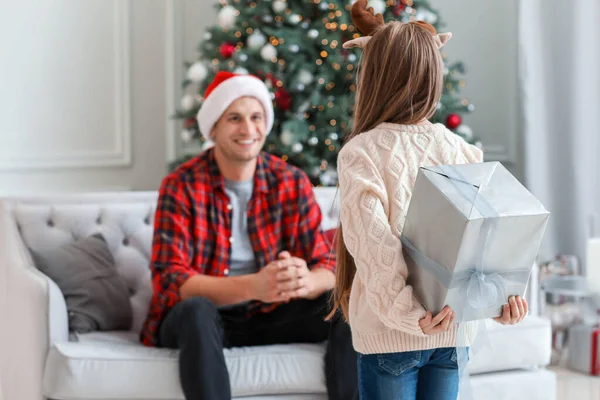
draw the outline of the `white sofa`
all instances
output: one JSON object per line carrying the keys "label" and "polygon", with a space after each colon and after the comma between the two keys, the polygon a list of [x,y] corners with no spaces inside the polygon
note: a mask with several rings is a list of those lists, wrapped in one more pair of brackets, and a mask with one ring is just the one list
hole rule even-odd
{"label": "white sofa", "polygon": [[[138,332],[146,312],[151,293],[148,265],[156,192],[121,192],[115,193],[50,196],[30,198],[3,198],[0,205],[0,400],[39,400],[43,399],[94,400],[168,400],[183,399],[178,380],[176,351],[143,347],[138,341]],[[70,337],[67,324],[68,318],[64,298],[56,285],[34,267],[27,247],[56,246],[99,231],[104,233],[117,262],[119,271],[131,290],[131,300],[134,311],[134,326],[131,332],[99,332]],[[549,322],[531,314],[521,325],[508,327],[490,322],[488,326],[491,345],[474,356],[469,366],[476,399],[495,400],[521,399],[552,400],[556,397],[556,380],[554,374],[546,369],[550,359],[551,332]],[[323,366],[324,347],[319,344],[297,344],[225,350],[234,396],[240,399],[326,399]],[[315,192],[324,214],[323,229],[335,226],[338,217],[334,201],[335,189],[319,188]]]}

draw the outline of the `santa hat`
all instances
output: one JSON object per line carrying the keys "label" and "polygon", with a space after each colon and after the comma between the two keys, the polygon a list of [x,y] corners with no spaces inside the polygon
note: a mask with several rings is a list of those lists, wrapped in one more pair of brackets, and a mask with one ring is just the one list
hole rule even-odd
{"label": "santa hat", "polygon": [[229,106],[236,100],[242,97],[248,96],[253,97],[260,101],[265,111],[266,125],[266,134],[268,135],[272,128],[274,120],[273,104],[271,98],[269,90],[262,80],[252,75],[240,74],[236,74],[229,72],[218,72],[213,80],[206,89],[202,105],[197,114],[197,120],[201,132],[206,139],[210,141],[210,133],[214,125]]}

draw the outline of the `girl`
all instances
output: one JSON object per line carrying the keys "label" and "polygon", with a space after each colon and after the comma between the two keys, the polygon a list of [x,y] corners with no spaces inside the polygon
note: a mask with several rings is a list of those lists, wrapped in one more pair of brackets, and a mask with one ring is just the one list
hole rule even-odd
{"label": "girl", "polygon": [[[341,202],[340,232],[338,236],[336,284],[333,297],[334,311],[340,309],[351,327],[354,348],[358,353],[359,392],[362,400],[416,399],[455,400],[458,395],[458,368],[456,358],[456,330],[453,311],[447,307],[434,317],[426,311],[413,296],[412,288],[406,285],[407,269],[403,256],[400,238],[414,183],[419,167],[427,165],[471,163],[482,163],[482,150],[470,145],[440,124],[433,124],[427,120],[434,115],[442,93],[444,64],[439,50],[450,38],[452,34],[438,34],[431,25],[421,22],[401,23],[395,21],[385,24],[381,15],[374,16],[372,9],[366,10],[367,0],[357,0],[352,9],[353,22],[364,36],[343,44],[347,48],[356,46],[363,49],[362,64],[358,72],[354,127],[338,157],[338,171]],[[527,302],[520,298],[510,298],[498,322],[508,324],[520,322],[527,312]],[[475,326],[467,324],[467,344],[472,343]]]}

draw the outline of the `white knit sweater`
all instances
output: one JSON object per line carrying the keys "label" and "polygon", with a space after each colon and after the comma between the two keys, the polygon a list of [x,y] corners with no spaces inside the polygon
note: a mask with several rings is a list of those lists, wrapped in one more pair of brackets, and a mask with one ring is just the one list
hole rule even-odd
{"label": "white knit sweater", "polygon": [[[483,154],[480,149],[469,144],[440,124],[416,125],[402,125],[383,123],[374,129],[357,135],[341,149],[338,159],[338,171],[340,192],[342,233],[347,248],[355,261],[357,271],[351,290],[349,310],[349,318],[355,351],[365,354],[399,352],[456,346],[456,328],[437,335],[424,335],[418,322],[427,313],[414,296],[412,288],[406,282],[408,271],[403,255],[400,238],[419,167],[425,166],[482,162]],[[471,342],[476,329],[475,325],[467,324],[467,341]]]}

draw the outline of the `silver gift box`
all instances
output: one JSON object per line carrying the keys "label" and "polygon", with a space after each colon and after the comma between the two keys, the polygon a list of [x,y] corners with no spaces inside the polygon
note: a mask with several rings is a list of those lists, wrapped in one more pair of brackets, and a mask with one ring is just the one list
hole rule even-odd
{"label": "silver gift box", "polygon": [[456,311],[456,321],[471,321],[500,316],[510,294],[524,296],[531,271],[538,253],[550,214],[538,200],[499,162],[445,166],[423,167],[419,169],[402,232],[403,249],[408,268],[408,282],[414,289],[414,293],[423,305],[435,315],[447,305]]}

